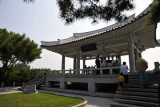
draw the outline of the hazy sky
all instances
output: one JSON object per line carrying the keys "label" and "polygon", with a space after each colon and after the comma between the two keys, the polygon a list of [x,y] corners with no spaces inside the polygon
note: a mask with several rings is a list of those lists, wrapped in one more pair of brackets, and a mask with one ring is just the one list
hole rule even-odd
{"label": "hazy sky", "polygon": [[[35,2],[30,4],[26,4],[21,0],[0,0],[0,28],[5,28],[9,31],[11,31],[22,34],[25,33],[27,37],[29,37],[33,40],[40,45],[40,41],[55,41],[58,39],[63,39],[72,36],[74,32],[75,33],[85,32],[102,28],[114,23],[113,21],[108,23],[104,22],[100,22],[99,24],[95,24],[93,25],[89,19],[83,20],[78,21],[68,26],[65,25],[63,21],[59,18],[58,13],[59,12],[55,0],[35,0]],[[57,69],[61,69],[61,55],[43,49],[41,56],[43,58],[35,60],[31,65],[32,67],[37,68],[46,68]],[[145,58],[149,63],[149,69],[153,69],[154,68],[154,64],[155,60],[160,62],[160,47],[152,49],[149,49],[142,53],[143,58]],[[134,13],[137,15],[143,11],[151,2],[153,0],[135,0],[136,2],[135,1],[136,8],[132,11],[128,12],[130,15]],[[66,61],[66,69],[72,68],[73,63],[72,59],[67,58]],[[94,65],[94,61],[90,62],[88,60],[87,65]],[[127,57],[121,59],[128,62],[128,61]],[[160,36],[156,36],[159,38],[160,40]]]}

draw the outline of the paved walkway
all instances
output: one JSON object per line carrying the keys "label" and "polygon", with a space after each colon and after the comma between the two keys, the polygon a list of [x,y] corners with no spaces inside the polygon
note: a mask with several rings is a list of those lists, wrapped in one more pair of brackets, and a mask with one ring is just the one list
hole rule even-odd
{"label": "paved walkway", "polygon": [[84,99],[88,102],[88,105],[84,106],[87,107],[110,107],[110,105],[112,101],[112,99],[108,98],[104,98],[96,97],[88,96],[78,95],[72,94],[62,93],[49,91],[41,90],[38,91],[42,92],[53,93],[54,94],[66,96],[76,97]]}
{"label": "paved walkway", "polygon": [[[51,93],[59,95],[68,96],[72,97],[76,97],[84,99],[88,102],[88,105],[84,106],[87,107],[110,107],[110,105],[112,101],[112,99],[108,98],[104,98],[96,97],[88,96],[78,95],[72,94],[62,93],[49,91],[41,90],[37,90],[41,92]],[[0,88],[0,94],[4,94],[13,93],[21,92],[21,91],[17,89],[20,87],[2,87],[4,88]]]}
{"label": "paved walkway", "polygon": [[2,87],[4,88],[0,88],[0,94],[5,94],[14,93],[21,92],[21,91],[17,89],[21,87]]}

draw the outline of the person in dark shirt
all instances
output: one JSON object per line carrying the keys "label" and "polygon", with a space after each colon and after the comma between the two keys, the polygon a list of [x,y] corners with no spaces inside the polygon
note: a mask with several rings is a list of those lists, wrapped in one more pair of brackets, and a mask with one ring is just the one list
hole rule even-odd
{"label": "person in dark shirt", "polygon": [[[95,61],[95,65],[96,63],[97,68],[100,68],[100,62],[99,57],[98,55]],[[97,69],[96,74],[100,74],[100,70],[98,70]]]}

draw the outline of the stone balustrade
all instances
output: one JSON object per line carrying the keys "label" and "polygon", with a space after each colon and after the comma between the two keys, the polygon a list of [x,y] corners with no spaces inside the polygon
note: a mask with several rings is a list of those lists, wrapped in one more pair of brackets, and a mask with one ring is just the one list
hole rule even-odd
{"label": "stone balustrade", "polygon": [[120,68],[121,67],[107,67],[105,68],[96,68],[82,69],[75,69],[63,70],[59,70],[49,71],[48,70],[47,75],[53,76],[60,75],[110,75],[119,74]]}

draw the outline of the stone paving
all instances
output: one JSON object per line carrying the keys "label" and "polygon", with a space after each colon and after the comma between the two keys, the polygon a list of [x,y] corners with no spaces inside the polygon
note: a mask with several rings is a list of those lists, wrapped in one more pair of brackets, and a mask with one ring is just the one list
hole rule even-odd
{"label": "stone paving", "polygon": [[109,98],[104,98],[96,97],[88,96],[78,95],[72,94],[62,93],[49,91],[41,90],[38,91],[42,92],[53,93],[54,94],[61,95],[65,96],[76,97],[84,99],[88,102],[88,105],[84,106],[87,107],[110,107],[110,105],[113,99]]}
{"label": "stone paving", "polygon": [[[40,92],[53,93],[54,94],[61,95],[65,96],[76,97],[84,99],[89,103],[85,106],[83,107],[110,107],[110,105],[112,101],[112,99],[108,98],[93,97],[91,96],[85,96],[72,94],[62,93],[49,91],[41,90],[37,90]],[[21,91],[17,89],[21,87],[2,87],[4,88],[0,88],[0,94],[5,94],[14,93],[21,92]]]}

